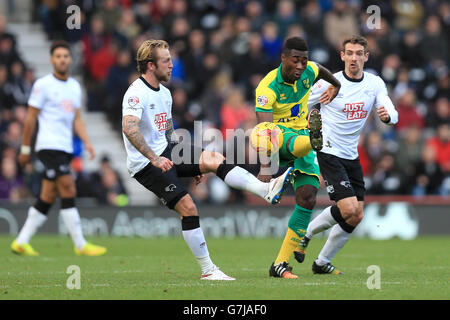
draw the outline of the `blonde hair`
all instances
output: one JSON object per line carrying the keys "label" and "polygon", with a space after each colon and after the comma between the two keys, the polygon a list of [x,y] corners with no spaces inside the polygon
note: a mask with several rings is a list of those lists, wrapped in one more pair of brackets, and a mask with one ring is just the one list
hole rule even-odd
{"label": "blonde hair", "polygon": [[161,48],[166,49],[170,48],[167,42],[163,40],[151,40],[147,40],[142,43],[139,48],[137,52],[137,69],[140,74],[144,74],[147,70],[147,66],[148,62],[152,62],[156,64],[158,58],[156,54],[156,48]]}

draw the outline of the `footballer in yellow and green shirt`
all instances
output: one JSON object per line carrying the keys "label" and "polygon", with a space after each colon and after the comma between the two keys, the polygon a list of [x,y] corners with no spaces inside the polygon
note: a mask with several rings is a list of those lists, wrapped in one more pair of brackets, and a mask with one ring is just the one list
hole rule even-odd
{"label": "footballer in yellow and green shirt", "polygon": [[[307,103],[311,88],[315,81],[322,79],[330,83],[329,88],[321,95],[319,102],[326,104],[332,101],[338,93],[340,88],[340,82],[334,77],[330,71],[317,63],[308,60],[308,47],[306,41],[299,37],[291,37],[285,41],[281,56],[281,63],[279,67],[269,72],[260,82],[256,89],[256,100],[255,111],[259,122],[273,122],[280,128],[283,135],[283,143],[279,150],[280,166],[294,166],[295,174],[294,187],[296,199],[296,207],[289,220],[287,233],[277,258],[272,265],[269,271],[270,276],[285,278],[298,278],[291,272],[292,268],[288,264],[290,257],[303,238],[310,220],[318,189],[320,173],[316,153],[322,146],[321,123],[320,113],[317,109],[313,109],[308,113]],[[269,181],[272,176],[264,171],[264,165],[262,165],[258,178],[263,181]]]}

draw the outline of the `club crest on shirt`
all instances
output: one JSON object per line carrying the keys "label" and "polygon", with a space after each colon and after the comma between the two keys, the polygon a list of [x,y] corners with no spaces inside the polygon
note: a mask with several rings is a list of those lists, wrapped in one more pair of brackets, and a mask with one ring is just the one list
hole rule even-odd
{"label": "club crest on shirt", "polygon": [[128,104],[130,107],[134,107],[135,105],[139,103],[139,98],[136,96],[132,96],[128,98]]}
{"label": "club crest on shirt", "polygon": [[261,95],[257,97],[257,103],[261,106],[265,106],[268,102],[268,98],[264,95]]}
{"label": "club crest on shirt", "polygon": [[311,86],[309,78],[305,79],[302,81],[302,82],[305,89],[309,89]]}

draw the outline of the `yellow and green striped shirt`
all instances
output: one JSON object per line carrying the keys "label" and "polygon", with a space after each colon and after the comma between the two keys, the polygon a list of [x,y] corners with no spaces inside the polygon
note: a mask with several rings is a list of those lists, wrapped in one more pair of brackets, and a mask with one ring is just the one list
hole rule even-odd
{"label": "yellow and green striped shirt", "polygon": [[307,128],[307,114],[308,112],[307,103],[312,86],[319,73],[317,63],[308,60],[307,66],[300,79],[293,84],[286,83],[282,77],[281,72],[281,63],[278,68],[271,71],[263,78],[256,89],[256,103],[255,112],[272,112],[274,123],[282,125],[286,127],[298,130]]}

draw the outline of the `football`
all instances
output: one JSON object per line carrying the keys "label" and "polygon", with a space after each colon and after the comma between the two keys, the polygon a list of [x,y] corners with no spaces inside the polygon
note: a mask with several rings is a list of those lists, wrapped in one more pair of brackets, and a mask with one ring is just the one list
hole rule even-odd
{"label": "football", "polygon": [[269,156],[277,152],[281,146],[283,142],[283,135],[280,128],[276,124],[269,122],[262,122],[255,126],[252,131],[250,137],[250,142],[252,146],[259,154],[263,154]]}

